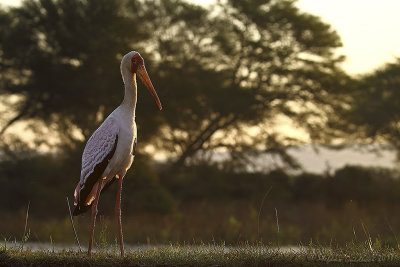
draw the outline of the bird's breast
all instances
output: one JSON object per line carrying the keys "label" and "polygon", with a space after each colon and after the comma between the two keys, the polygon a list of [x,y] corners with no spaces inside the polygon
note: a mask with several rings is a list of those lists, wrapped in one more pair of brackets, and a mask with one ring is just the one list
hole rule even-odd
{"label": "bird's breast", "polygon": [[120,176],[125,174],[125,173],[130,167],[135,157],[132,154],[134,142],[136,138],[136,124],[134,123],[131,125],[121,125],[118,135],[118,141],[117,145],[116,150],[108,165],[107,172],[104,176],[110,179],[116,175]]}

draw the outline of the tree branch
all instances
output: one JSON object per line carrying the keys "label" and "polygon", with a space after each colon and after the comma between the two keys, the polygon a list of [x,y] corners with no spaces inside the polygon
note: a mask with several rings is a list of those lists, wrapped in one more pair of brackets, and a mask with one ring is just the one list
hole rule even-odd
{"label": "tree branch", "polygon": [[7,129],[16,122],[22,118],[26,115],[28,114],[29,106],[31,106],[27,103],[25,103],[24,107],[15,117],[8,121],[6,125],[0,130],[0,136],[2,136]]}
{"label": "tree branch", "polygon": [[171,168],[169,170],[170,172],[174,172],[179,169],[183,166],[186,159],[194,155],[198,151],[203,148],[204,144],[211,139],[212,135],[217,131],[226,127],[230,125],[237,120],[237,115],[233,115],[225,121],[223,121],[224,117],[221,115],[212,120],[206,128],[200,132],[198,136],[188,145],[186,149],[181,155],[176,162],[172,164]]}

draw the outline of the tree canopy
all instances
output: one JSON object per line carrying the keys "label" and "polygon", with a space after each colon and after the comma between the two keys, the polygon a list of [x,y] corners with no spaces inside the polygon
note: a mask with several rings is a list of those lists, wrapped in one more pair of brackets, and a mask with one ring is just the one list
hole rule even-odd
{"label": "tree canopy", "polygon": [[346,119],[344,120],[347,124],[346,130],[347,134],[357,140],[366,140],[370,142],[377,142],[383,144],[389,144],[394,147],[397,151],[400,151],[400,127],[399,123],[400,117],[400,59],[397,59],[395,62],[387,64],[373,72],[363,76],[359,79],[353,82],[349,95],[351,96],[351,105],[343,114]]}
{"label": "tree canopy", "polygon": [[14,106],[14,116],[3,123],[3,130],[18,120],[34,119],[52,125],[63,138],[64,143],[76,143],[76,130],[87,138],[106,116],[118,105],[122,98],[122,84],[119,72],[119,60],[124,53],[130,50],[140,51],[145,60],[150,76],[164,106],[163,112],[157,112],[152,99],[139,92],[137,117],[140,140],[169,155],[176,156],[174,166],[178,168],[202,152],[219,149],[230,152],[231,159],[243,159],[245,154],[257,151],[267,151],[284,155],[281,146],[299,143],[302,139],[276,129],[277,118],[288,118],[294,126],[302,130],[308,140],[325,141],[330,137],[326,121],[342,103],[341,88],[347,77],[337,65],[344,59],[335,52],[342,45],[336,32],[317,17],[300,11],[292,1],[247,1],[235,0],[221,2],[209,9],[178,0],[155,1],[121,0],[37,0],[22,2],[22,6],[3,10],[0,14],[1,42],[0,64],[2,75],[1,92],[3,96],[18,95],[18,104]]}

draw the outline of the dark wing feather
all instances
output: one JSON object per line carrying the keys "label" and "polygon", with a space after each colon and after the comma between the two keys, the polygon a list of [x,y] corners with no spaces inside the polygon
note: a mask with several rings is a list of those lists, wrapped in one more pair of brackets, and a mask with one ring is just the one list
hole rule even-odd
{"label": "dark wing feather", "polygon": [[[113,148],[109,154],[103,159],[103,161],[98,164],[94,167],[94,171],[87,177],[83,186],[80,191],[79,196],[78,203],[75,207],[73,214],[73,215],[77,215],[82,213],[86,211],[90,208],[92,204],[88,205],[85,205],[87,200],[87,198],[96,182],[98,181],[106,168],[110,159],[112,158],[115,152],[117,146],[118,140],[118,136],[116,136],[115,142]],[[114,177],[111,181],[107,183],[108,186],[112,180],[113,181],[116,178]]]}

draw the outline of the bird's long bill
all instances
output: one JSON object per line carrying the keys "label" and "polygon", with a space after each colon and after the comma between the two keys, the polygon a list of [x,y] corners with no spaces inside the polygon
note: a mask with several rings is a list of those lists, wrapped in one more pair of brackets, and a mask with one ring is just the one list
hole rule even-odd
{"label": "bird's long bill", "polygon": [[157,94],[154,88],[148,75],[144,65],[140,65],[142,66],[139,66],[136,73],[139,78],[145,85],[149,90],[153,96],[160,110],[162,109],[162,106]]}

